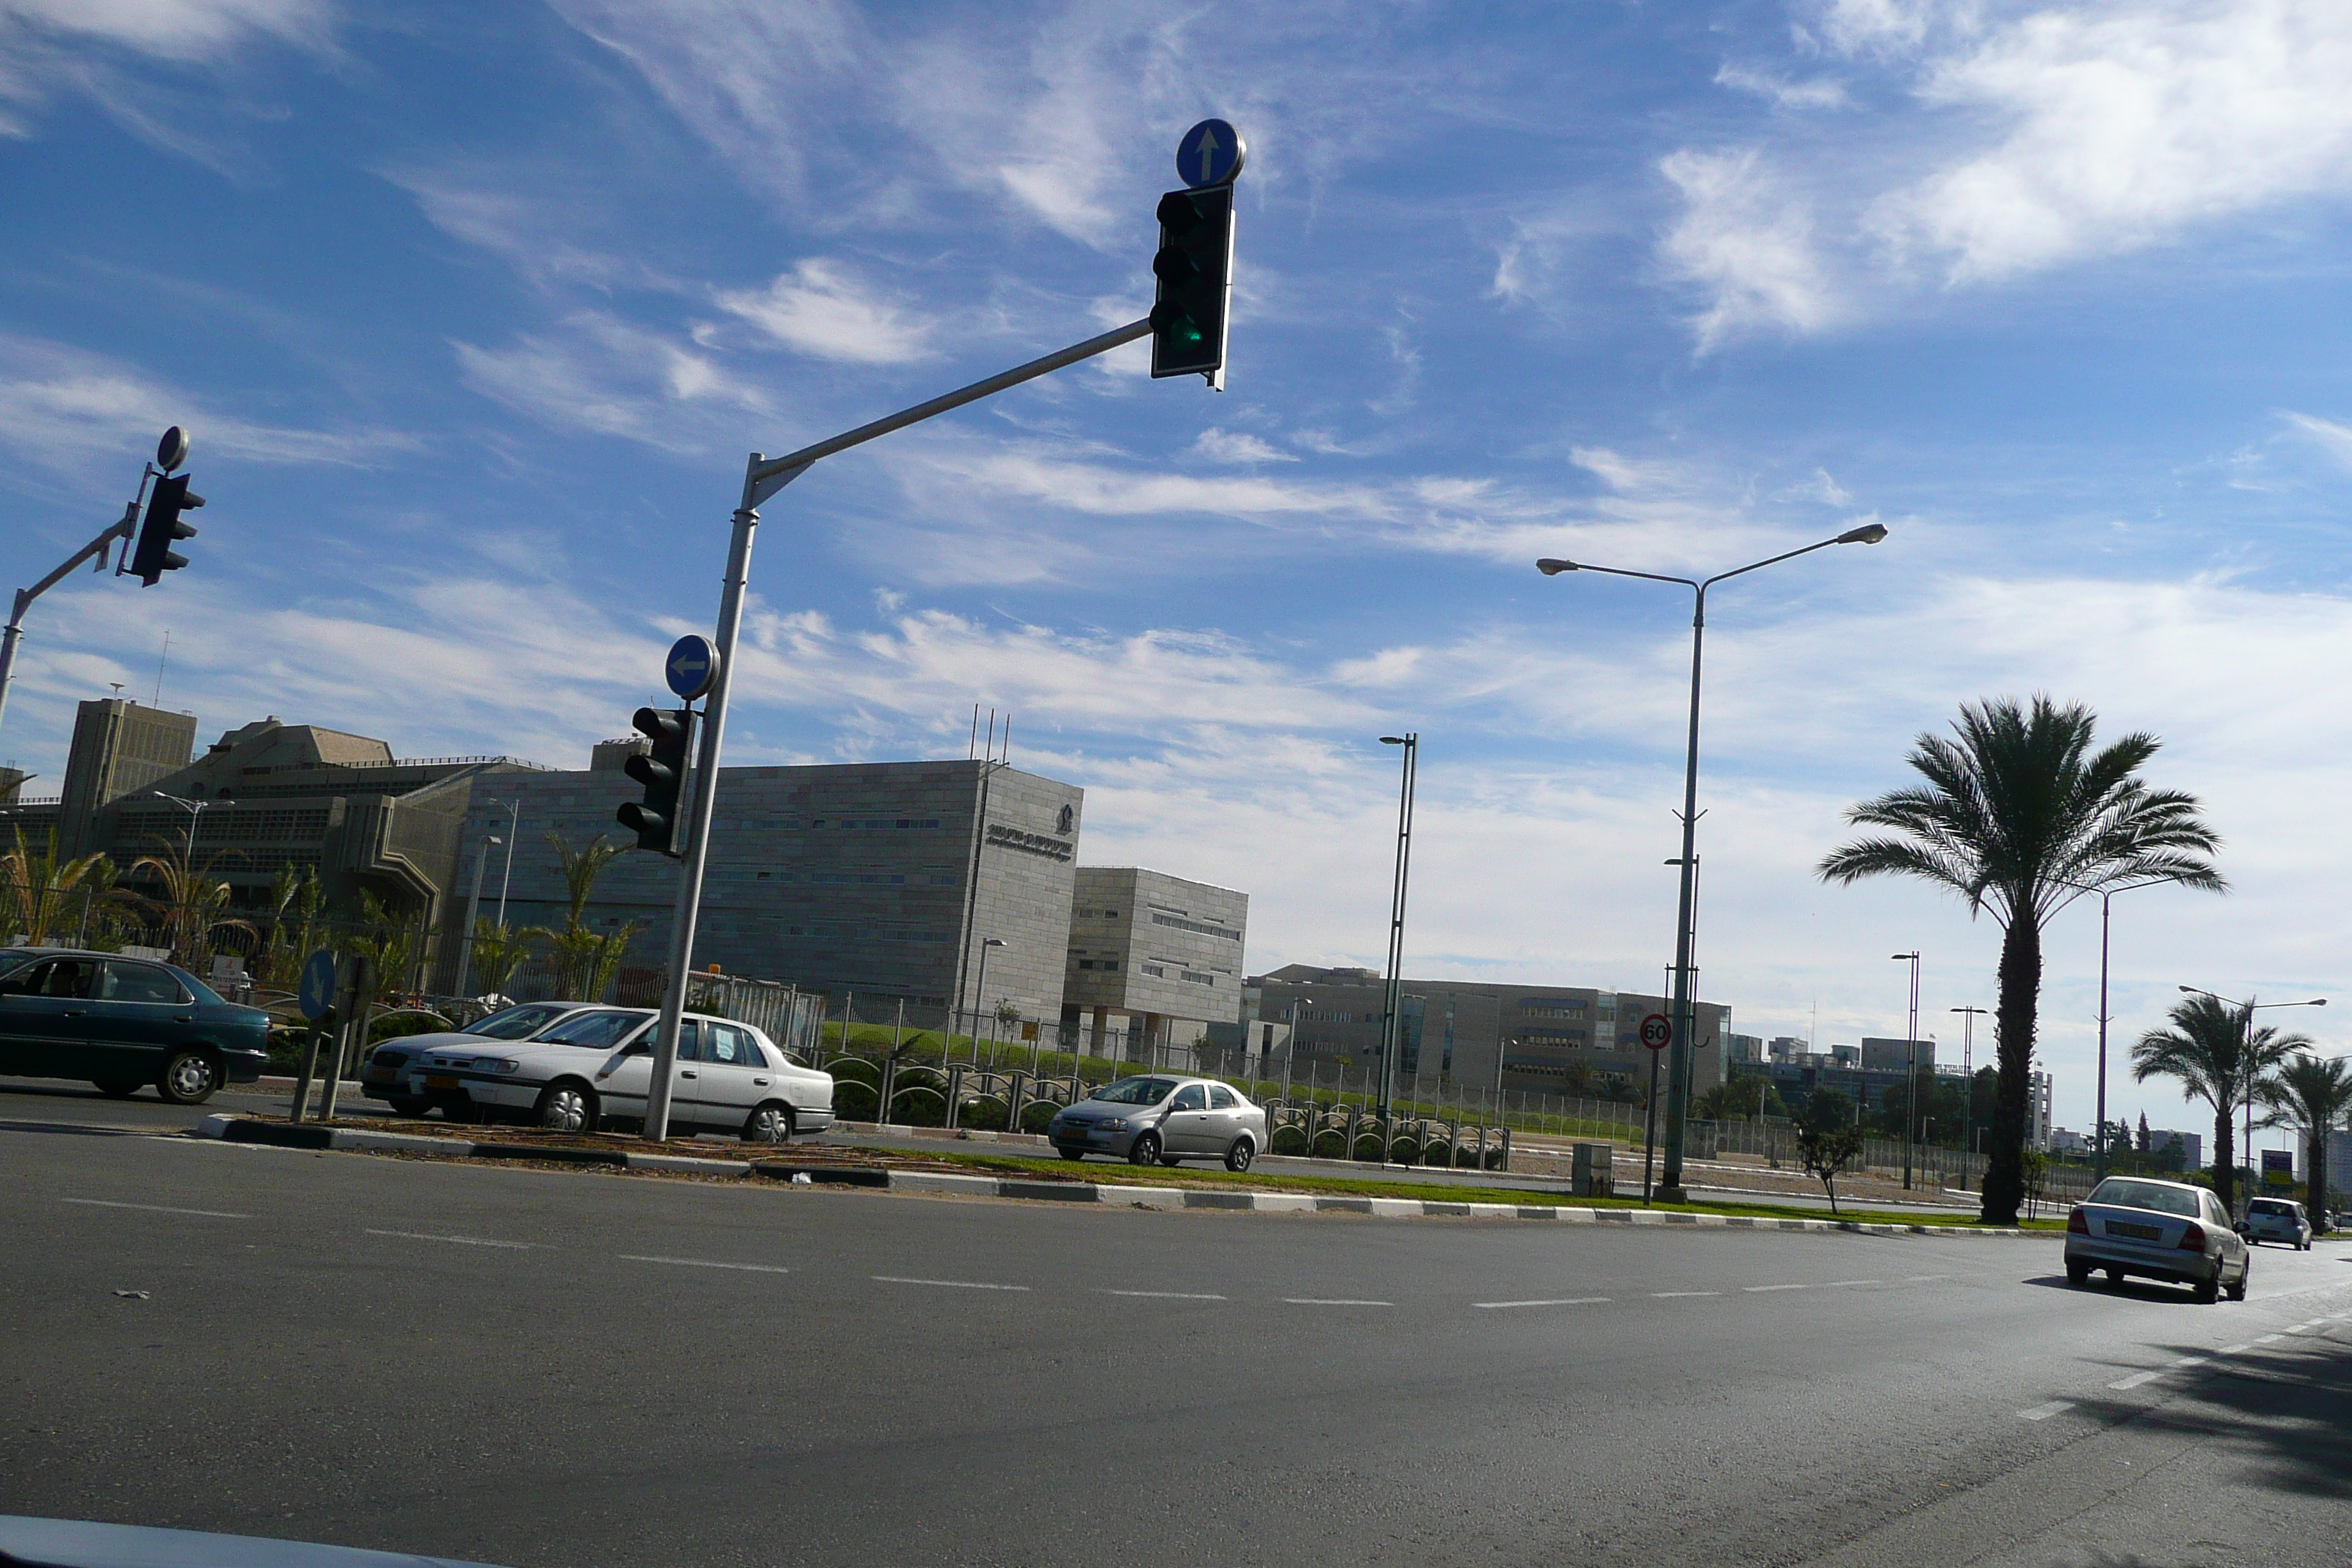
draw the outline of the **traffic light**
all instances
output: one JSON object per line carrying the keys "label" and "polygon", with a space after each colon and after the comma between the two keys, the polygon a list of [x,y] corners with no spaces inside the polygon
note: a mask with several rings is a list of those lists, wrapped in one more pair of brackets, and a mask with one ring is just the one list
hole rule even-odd
{"label": "traffic light", "polygon": [[203,498],[189,491],[189,475],[159,476],[151,493],[145,516],[138,535],[130,571],[148,586],[155,585],[163,572],[184,568],[189,562],[169,547],[177,541],[196,536],[198,529],[180,520],[183,512],[202,508],[205,503]]}
{"label": "traffic light", "polygon": [[692,709],[659,710],[648,707],[636,710],[633,726],[651,741],[650,751],[627,757],[624,771],[644,786],[643,801],[625,803],[617,809],[617,819],[637,835],[638,847],[676,858],[680,852],[683,820],[683,792],[696,714]]}
{"label": "traffic light", "polygon": [[1152,264],[1157,282],[1156,300],[1150,316],[1152,331],[1152,377],[1204,374],[1218,390],[1223,387],[1234,232],[1234,196],[1231,185],[1167,193],[1157,208],[1161,241]]}

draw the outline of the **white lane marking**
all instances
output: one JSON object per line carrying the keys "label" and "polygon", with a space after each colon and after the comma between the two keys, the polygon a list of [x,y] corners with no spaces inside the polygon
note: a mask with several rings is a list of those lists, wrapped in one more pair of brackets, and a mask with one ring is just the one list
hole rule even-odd
{"label": "white lane marking", "polygon": [[2105,1386],[2114,1390],[2126,1390],[2142,1385],[2161,1376],[2166,1369],[2157,1369],[2141,1372],[2112,1382]]}
{"label": "white lane marking", "polygon": [[1904,1282],[1910,1283],[1940,1281],[1948,1279],[1953,1277],[1939,1275],[1918,1276],[1906,1277]]}
{"label": "white lane marking", "polygon": [[1129,1298],[1224,1301],[1230,1298],[1221,1294],[1166,1291],[1106,1289],[1100,1293]]}
{"label": "white lane marking", "polygon": [[1609,1304],[1611,1298],[1575,1298],[1480,1302],[1473,1303],[1475,1307],[1483,1310],[1494,1310],[1591,1304]]}
{"label": "white lane marking", "polygon": [[2275,1342],[2284,1337],[2281,1333],[2271,1333],[2257,1337],[2252,1342],[2256,1344],[2263,1344]]}
{"label": "white lane marking", "polygon": [[511,1249],[541,1249],[539,1244],[530,1244],[512,1241],[370,1228],[365,1233],[373,1236]]}
{"label": "white lane marking", "polygon": [[1782,1284],[1743,1288],[1744,1293],[1764,1293],[1801,1289],[1811,1288],[1805,1284]]}
{"label": "white lane marking", "polygon": [[620,1259],[668,1265],[731,1270],[784,1274],[790,1272],[788,1268],[778,1266],[643,1255],[616,1255]]}
{"label": "white lane marking", "polygon": [[253,1216],[243,1214],[131,1203],[68,1197],[61,1199],[63,1203],[90,1206],[231,1219],[247,1219]]}
{"label": "white lane marking", "polygon": [[1830,1282],[1822,1288],[1838,1288],[1884,1284],[1882,1279],[1853,1279]]}
{"label": "white lane marking", "polygon": [[2217,1353],[2224,1355],[2233,1355],[2246,1352],[2251,1348],[2251,1344],[2247,1343],[2221,1347]]}
{"label": "white lane marking", "polygon": [[2191,1356],[2178,1359],[2169,1365],[2174,1369],[2188,1368],[2206,1364],[2210,1358],[2200,1356]]}
{"label": "white lane marking", "polygon": [[1716,1291],[1675,1291],[1671,1292],[1652,1292],[1653,1299],[1681,1299],[1720,1296],[1723,1292]]}
{"label": "white lane marking", "polygon": [[1285,1298],[1285,1304],[1351,1307],[1370,1307],[1391,1308],[1394,1303],[1381,1300],[1342,1299],[1307,1299]]}
{"label": "white lane marking", "polygon": [[2060,1414],[2073,1407],[2073,1402],[2061,1400],[2045,1403],[2019,1412],[2019,1418],[2030,1421],[2042,1421]]}
{"label": "white lane marking", "polygon": [[1032,1289],[1024,1285],[1020,1285],[900,1277],[873,1276],[872,1279],[879,1282],[900,1283],[913,1285],[1003,1291],[1027,1292]]}

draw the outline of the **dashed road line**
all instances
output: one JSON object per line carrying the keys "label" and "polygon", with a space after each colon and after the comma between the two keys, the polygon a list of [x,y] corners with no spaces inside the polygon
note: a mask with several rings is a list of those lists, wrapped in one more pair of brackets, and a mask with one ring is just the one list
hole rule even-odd
{"label": "dashed road line", "polygon": [[1920,1276],[1906,1277],[1904,1282],[1908,1283],[1933,1282],[1949,1279],[1952,1277],[1941,1275]]}
{"label": "dashed road line", "polygon": [[2074,1401],[2055,1400],[2018,1412],[2018,1418],[2036,1422],[2048,1419],[2074,1407]]}
{"label": "dashed road line", "polygon": [[546,1249],[540,1245],[513,1241],[370,1228],[365,1234],[382,1237],[509,1249]]}
{"label": "dashed road line", "polygon": [[231,1219],[248,1219],[254,1216],[244,1214],[103,1200],[68,1197],[58,1200],[67,1204],[157,1213]]}
{"label": "dashed road line", "polygon": [[1882,1284],[1885,1281],[1874,1279],[1856,1279],[1830,1282],[1821,1288],[1831,1289]]}
{"label": "dashed road line", "polygon": [[789,1268],[780,1266],[645,1255],[615,1255],[622,1260],[726,1270],[783,1274],[791,1272]]}
{"label": "dashed road line", "polygon": [[1780,1284],[1749,1287],[1742,1288],[1744,1293],[1765,1293],[1805,1289],[1812,1287],[1806,1284]]}
{"label": "dashed road line", "polygon": [[1025,1285],[900,1277],[871,1276],[872,1279],[879,1282],[898,1283],[921,1286],[1017,1292],[1029,1292],[1032,1288]]}
{"label": "dashed road line", "polygon": [[1595,1304],[1609,1304],[1612,1299],[1604,1298],[1575,1298],[1478,1302],[1471,1304],[1480,1310],[1497,1310]]}
{"label": "dashed road line", "polygon": [[2126,1390],[2140,1386],[2163,1375],[2168,1369],[2154,1369],[2135,1373],[2109,1383],[2105,1385],[2112,1390]]}
{"label": "dashed road line", "polygon": [[1709,1291],[1671,1291],[1652,1293],[1652,1299],[1685,1299],[1720,1296],[1724,1292],[1708,1290]]}
{"label": "dashed road line", "polygon": [[1315,1299],[1284,1298],[1285,1304],[1324,1306],[1392,1308],[1395,1303],[1383,1300],[1345,1299]]}
{"label": "dashed road line", "polygon": [[2252,1348],[2251,1343],[2241,1343],[2239,1344],[2221,1347],[2217,1353],[2224,1355],[2232,1355],[2242,1353]]}
{"label": "dashed road line", "polygon": [[2274,1332],[2257,1337],[2252,1342],[2256,1344],[2264,1344],[2275,1342],[2282,1339],[2284,1335]]}
{"label": "dashed road line", "polygon": [[1146,1290],[1104,1289],[1101,1293],[1120,1297],[1148,1299],[1223,1301],[1230,1299],[1223,1294]]}
{"label": "dashed road line", "polygon": [[2178,1359],[2170,1363],[2171,1369],[2184,1369],[2207,1364],[2210,1358],[2201,1356],[2190,1356]]}

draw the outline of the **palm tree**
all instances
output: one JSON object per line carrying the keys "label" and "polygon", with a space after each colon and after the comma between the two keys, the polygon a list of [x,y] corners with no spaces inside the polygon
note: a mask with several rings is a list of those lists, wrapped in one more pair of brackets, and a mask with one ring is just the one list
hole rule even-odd
{"label": "palm tree", "polygon": [[598,933],[584,923],[585,911],[595,884],[611,862],[635,847],[613,844],[604,834],[577,850],[561,835],[551,831],[543,836],[555,851],[560,871],[567,887],[568,905],[564,927],[547,938],[557,970],[558,995],[586,1001],[597,1001],[616,978],[628,944],[643,928],[643,922],[629,921],[608,932]]}
{"label": "palm tree", "polygon": [[1906,762],[1927,783],[1853,805],[1844,815],[1855,826],[1890,829],[1896,836],[1860,839],[1829,854],[1817,869],[1825,880],[1844,884],[1884,873],[1913,876],[1958,892],[1973,914],[1989,910],[2003,929],[1997,1014],[1998,1076],[1980,1217],[1987,1224],[2012,1225],[2021,1200],[2029,1081],[2034,1050],[2044,922],[2074,899],[2130,882],[2166,880],[2220,892],[2227,885],[2207,858],[2220,842],[2189,794],[2152,790],[2136,775],[2161,742],[2138,731],[2094,752],[2095,717],[2086,707],[2036,696],[2028,706],[2010,698],[1963,705],[1952,739],[1922,733]]}
{"label": "palm tree", "polygon": [[191,846],[185,842],[174,849],[165,838],[156,840],[164,846],[164,854],[139,857],[128,869],[133,879],[147,872],[161,881],[160,894],[142,900],[161,924],[164,942],[175,962],[190,968],[201,967],[215,931],[231,931],[251,938],[256,932],[249,922],[223,914],[230,906],[231,888],[215,876],[214,868],[226,852],[215,853],[200,863],[194,860]]}
{"label": "palm tree", "polygon": [[542,928],[533,926],[515,927],[495,922],[488,916],[477,916],[470,967],[471,978],[478,995],[502,995],[514,973],[528,958],[533,946],[552,935]]}
{"label": "palm tree", "polygon": [[2300,1034],[2282,1034],[2274,1027],[2253,1028],[2251,1004],[2242,1006],[2200,994],[2185,998],[2169,1011],[2173,1027],[2148,1031],[2132,1048],[2134,1077],[2139,1082],[2159,1075],[2178,1079],[2188,1094],[2209,1104],[2215,1115],[2215,1187],[2226,1208],[2233,1205],[2236,1163],[2232,1136],[2235,1113],[2262,1097],[2268,1076],[2293,1052],[2312,1043]]}
{"label": "palm tree", "polygon": [[2274,1076],[2256,1088],[2257,1101],[2272,1112],[2271,1124],[2293,1125],[2304,1138],[2306,1177],[2306,1209],[2314,1217],[2326,1213],[2326,1140],[2339,1121],[2352,1113],[2352,1060],[2322,1058],[2300,1054],[2278,1068]]}
{"label": "palm tree", "polygon": [[[92,891],[100,891],[112,881],[110,863],[101,852],[65,860],[58,858],[55,829],[49,830],[40,850],[29,849],[21,826],[14,827],[14,847],[0,855],[0,914],[13,932],[33,946],[47,946],[67,925],[68,896],[88,882]],[[104,868],[104,877],[93,876]]]}

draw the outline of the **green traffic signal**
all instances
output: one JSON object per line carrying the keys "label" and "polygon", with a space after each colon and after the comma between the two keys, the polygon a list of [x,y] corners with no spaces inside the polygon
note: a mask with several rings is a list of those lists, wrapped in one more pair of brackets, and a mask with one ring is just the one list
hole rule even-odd
{"label": "green traffic signal", "polygon": [[1234,218],[1231,186],[1164,194],[1157,209],[1161,241],[1152,265],[1158,287],[1151,313],[1153,377],[1202,374],[1221,387],[1225,352]]}

